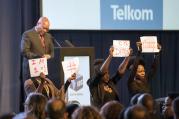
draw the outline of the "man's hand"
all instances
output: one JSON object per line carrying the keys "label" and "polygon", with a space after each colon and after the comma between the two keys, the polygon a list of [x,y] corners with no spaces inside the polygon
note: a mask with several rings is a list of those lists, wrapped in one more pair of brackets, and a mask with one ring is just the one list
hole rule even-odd
{"label": "man's hand", "polygon": [[48,54],[44,54],[43,57],[43,58],[50,59],[52,57]]}

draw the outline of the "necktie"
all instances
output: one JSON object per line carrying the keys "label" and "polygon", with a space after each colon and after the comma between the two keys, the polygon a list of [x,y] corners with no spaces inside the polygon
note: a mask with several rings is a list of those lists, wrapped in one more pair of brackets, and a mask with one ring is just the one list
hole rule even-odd
{"label": "necktie", "polygon": [[40,35],[40,39],[42,47],[45,49],[45,41],[44,36]]}

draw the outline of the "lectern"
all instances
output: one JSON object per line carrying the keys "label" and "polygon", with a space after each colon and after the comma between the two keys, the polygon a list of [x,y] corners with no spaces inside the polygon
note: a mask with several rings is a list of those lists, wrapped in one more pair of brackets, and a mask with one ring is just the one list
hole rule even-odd
{"label": "lectern", "polygon": [[76,101],[83,105],[89,105],[90,103],[90,95],[89,88],[86,83],[86,82],[91,76],[93,72],[93,63],[95,55],[93,47],[65,47],[61,48],[55,48],[55,55],[54,59],[48,61],[49,74],[49,78],[51,78],[57,87],[61,87],[61,86],[65,81],[67,79],[65,79],[63,70],[61,62],[67,60],[73,59],[74,58],[78,58],[79,60],[79,72],[77,75],[77,79],[71,82],[71,84],[68,89],[67,93],[67,97],[66,95],[68,101]]}

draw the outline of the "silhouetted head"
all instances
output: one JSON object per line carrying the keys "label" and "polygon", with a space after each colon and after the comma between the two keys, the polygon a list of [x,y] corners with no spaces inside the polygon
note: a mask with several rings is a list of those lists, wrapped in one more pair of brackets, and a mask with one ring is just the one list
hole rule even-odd
{"label": "silhouetted head", "polygon": [[146,116],[146,112],[144,107],[140,105],[135,105],[130,107],[129,107],[125,110],[124,115],[124,119],[147,119],[145,118]]}
{"label": "silhouetted head", "polygon": [[173,109],[175,117],[178,118],[179,118],[179,97],[175,98],[172,104]]}
{"label": "silhouetted head", "polygon": [[105,118],[106,119],[117,119],[120,115],[120,114],[123,109],[124,108],[122,104],[121,104],[117,101],[110,101],[108,102],[104,105],[102,107],[100,111],[100,114],[104,116]]}
{"label": "silhouetted head", "polygon": [[174,114],[174,112],[172,108],[172,103],[174,99],[178,96],[179,96],[179,93],[173,92],[169,92],[171,93],[168,93],[167,97],[165,99],[162,109],[162,114],[165,115],[163,116],[168,118],[171,117],[173,118]]}
{"label": "silhouetted head", "polygon": [[59,99],[52,99],[50,100],[49,100],[47,104],[46,109],[47,116],[51,119],[63,119],[64,117],[64,116],[66,109],[66,105],[64,101]]}
{"label": "silhouetted head", "polygon": [[73,114],[72,115],[72,119],[102,119],[102,117],[99,113],[96,108],[89,106],[84,106],[77,108]]}
{"label": "silhouetted head", "polygon": [[142,94],[141,93],[141,96],[139,96],[138,100],[138,104],[140,104],[144,106],[147,110],[148,111],[153,111],[154,107],[154,102],[153,98],[150,94],[146,93]]}
{"label": "silhouetted head", "polygon": [[45,116],[45,108],[47,101],[46,97],[40,93],[30,93],[27,97],[25,101],[25,112],[28,113],[35,115],[38,119],[43,119]]}
{"label": "silhouetted head", "polygon": [[73,103],[69,104],[66,106],[66,113],[68,113],[68,119],[71,119],[71,117],[73,113],[79,106],[79,104]]}
{"label": "silhouetted head", "polygon": [[15,115],[15,113],[7,113],[0,115],[0,119],[12,119]]}
{"label": "silhouetted head", "polygon": [[142,93],[138,93],[136,94],[131,98],[130,103],[132,105],[133,105],[137,104],[138,100],[138,98],[141,94]]}

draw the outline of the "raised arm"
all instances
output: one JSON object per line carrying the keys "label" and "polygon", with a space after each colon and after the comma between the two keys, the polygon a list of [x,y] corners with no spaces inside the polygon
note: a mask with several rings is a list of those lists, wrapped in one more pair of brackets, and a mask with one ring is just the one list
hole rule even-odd
{"label": "raised arm", "polygon": [[133,52],[133,51],[130,47],[129,52],[130,50],[129,56],[125,57],[125,58],[121,64],[119,65],[118,70],[118,74],[121,76],[123,76],[126,70],[129,63],[129,61]]}
{"label": "raised arm", "polygon": [[59,91],[54,85],[55,96],[56,98],[61,99],[65,101],[65,95],[68,88],[71,83],[71,81],[76,79],[76,74],[75,73],[71,75],[67,80],[63,86],[62,84],[62,87],[60,89]]}
{"label": "raised arm", "polygon": [[109,56],[107,58],[104,62],[100,69],[101,72],[104,73],[108,71],[110,62],[111,62],[113,55],[114,47],[112,47],[114,46],[110,47],[109,52]]}
{"label": "raised arm", "polygon": [[40,73],[40,80],[41,82],[38,86],[35,92],[37,92],[42,93],[43,87],[46,81],[46,77],[44,73]]}
{"label": "raised arm", "polygon": [[160,44],[158,44],[158,46],[159,52],[154,54],[154,60],[151,66],[151,68],[149,72],[148,73],[148,78],[149,80],[154,78],[156,74],[159,62],[160,53],[161,49],[162,48]]}
{"label": "raised arm", "polygon": [[[30,80],[30,79],[25,81],[24,85],[24,89],[26,94],[27,95],[32,92],[35,92],[42,93],[43,87],[45,83],[45,79],[46,81],[45,76],[46,75],[42,74],[41,75],[39,78],[41,79],[41,83],[39,84],[37,88],[36,87],[32,80]],[[37,80],[39,79],[34,79]]]}
{"label": "raised arm", "polygon": [[133,81],[136,74],[137,69],[139,64],[141,52],[142,50],[142,46],[141,42],[137,42],[136,44],[138,49],[136,56],[133,62],[132,66],[130,70],[131,70],[130,75],[128,81],[128,85],[130,85]]}
{"label": "raised arm", "polygon": [[68,88],[71,83],[71,81],[76,79],[76,73],[73,73],[68,79],[65,83],[64,86],[64,88],[65,94]]}

